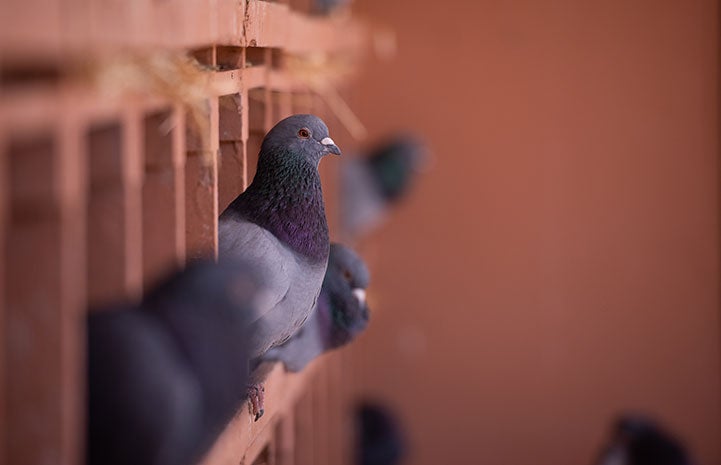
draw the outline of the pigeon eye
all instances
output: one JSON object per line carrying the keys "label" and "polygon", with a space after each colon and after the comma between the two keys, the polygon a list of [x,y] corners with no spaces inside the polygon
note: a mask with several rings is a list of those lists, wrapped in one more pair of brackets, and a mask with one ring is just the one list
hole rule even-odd
{"label": "pigeon eye", "polygon": [[343,277],[346,281],[350,282],[352,279],[352,275],[350,271],[346,269],[346,270],[343,271]]}
{"label": "pigeon eye", "polygon": [[307,128],[303,128],[298,131],[298,136],[303,139],[308,139],[310,136],[310,132]]}

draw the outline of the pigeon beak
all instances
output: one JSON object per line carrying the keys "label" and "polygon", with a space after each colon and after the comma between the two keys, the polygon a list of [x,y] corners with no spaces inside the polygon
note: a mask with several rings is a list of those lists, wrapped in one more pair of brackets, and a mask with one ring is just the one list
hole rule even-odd
{"label": "pigeon beak", "polygon": [[341,153],[340,149],[336,146],[334,140],[329,137],[325,137],[320,141],[321,143],[325,148],[325,153],[330,153],[341,156]]}
{"label": "pigeon beak", "polygon": [[361,306],[365,305],[366,299],[366,292],[364,289],[360,288],[354,288],[352,291],[354,295],[360,304]]}

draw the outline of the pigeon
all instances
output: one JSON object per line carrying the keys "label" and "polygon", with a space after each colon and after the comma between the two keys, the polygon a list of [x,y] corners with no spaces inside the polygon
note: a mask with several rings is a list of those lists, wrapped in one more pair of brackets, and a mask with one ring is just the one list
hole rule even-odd
{"label": "pigeon", "polygon": [[220,216],[218,229],[219,259],[238,258],[248,262],[258,272],[268,295],[258,312],[251,320],[251,355],[256,357],[289,339],[303,324],[314,308],[326,270],[330,246],[328,229],[318,167],[321,158],[328,154],[340,155],[340,151],[328,134],[328,129],[321,119],[312,115],[293,115],[281,121],[269,131],[262,142],[256,174],[248,188],[235,199]]}
{"label": "pigeon", "polygon": [[[258,312],[250,317],[249,339],[251,357],[255,358],[290,339],[304,323],[315,307],[327,266],[330,245],[328,228],[318,167],[322,157],[329,154],[341,155],[341,151],[329,136],[328,128],[321,119],[313,115],[299,114],[283,119],[270,130],[262,142],[255,176],[248,188],[235,199],[220,216],[218,228],[219,260],[240,259],[252,265],[263,283],[266,297],[258,305]],[[263,413],[262,386],[252,385],[249,389],[252,410],[257,420]]]}
{"label": "pigeon", "polygon": [[329,263],[315,310],[303,326],[292,338],[282,345],[269,350],[260,358],[259,362],[282,362],[286,370],[292,372],[299,372],[311,361],[326,351],[340,347],[349,343],[368,326],[369,312],[365,300],[366,289],[369,281],[369,272],[361,258],[352,250],[340,244],[332,243],[330,251]]}
{"label": "pigeon", "polygon": [[416,176],[425,165],[428,157],[428,150],[417,138],[407,135],[397,135],[385,142],[378,144],[368,155],[345,159],[341,166],[340,200],[341,206],[341,226],[347,237],[354,238],[366,234],[379,225],[383,220],[389,207],[399,201],[411,187]]}
{"label": "pigeon", "polygon": [[407,450],[406,441],[401,426],[393,412],[381,404],[365,401],[361,401],[356,408],[356,465],[396,465],[402,462]]}
{"label": "pigeon", "polygon": [[663,430],[661,426],[649,419],[639,415],[624,415],[617,420],[611,433],[611,439],[598,458],[595,465],[691,465],[695,463],[680,441],[669,433]]}
{"label": "pigeon", "polygon": [[214,264],[196,262],[156,287],[139,305],[119,305],[90,312],[87,318],[88,353],[88,381],[87,464],[92,465],[189,465],[195,463],[208,449],[240,406],[246,391],[248,361],[246,316],[252,314],[259,283],[246,266],[235,263]]}
{"label": "pigeon", "polygon": [[352,0],[314,0],[313,5],[313,13],[320,15],[326,15],[326,16],[339,11],[344,8],[346,8],[351,4]]}

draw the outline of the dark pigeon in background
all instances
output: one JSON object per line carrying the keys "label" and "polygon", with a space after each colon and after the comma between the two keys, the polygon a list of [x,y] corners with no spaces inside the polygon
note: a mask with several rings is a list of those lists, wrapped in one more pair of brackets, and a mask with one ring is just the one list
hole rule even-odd
{"label": "dark pigeon in background", "polygon": [[356,465],[397,465],[401,463],[406,455],[407,451],[406,439],[400,423],[392,411],[382,404],[364,401],[357,406],[355,414],[356,418]]}
{"label": "dark pigeon in background", "polygon": [[611,432],[611,437],[608,444],[601,453],[595,465],[691,465],[695,463],[680,441],[651,419],[637,415],[625,415],[617,420]]}
{"label": "dark pigeon in background", "polygon": [[341,205],[341,227],[347,237],[354,238],[367,233],[379,225],[384,219],[390,206],[398,202],[409,190],[418,174],[427,163],[428,153],[426,146],[413,136],[399,135],[379,144],[366,155],[346,159],[341,166],[341,181],[340,185]]}
{"label": "dark pigeon in background", "polygon": [[[265,295],[250,323],[251,357],[259,357],[268,350],[285,342],[302,326],[315,307],[327,266],[330,242],[318,167],[322,156],[341,153],[329,135],[328,129],[321,119],[312,115],[302,114],[288,117],[274,126],[264,138],[259,155],[255,177],[247,189],[234,200],[220,216],[218,229],[219,241],[219,260],[240,259],[250,264],[264,283]],[[262,386],[250,389],[252,408],[258,419],[262,413]]]}
{"label": "dark pigeon in background", "polygon": [[240,406],[246,390],[248,360],[246,315],[252,314],[259,283],[244,265],[233,263],[215,264],[197,263],[176,274],[158,287],[138,306],[127,305],[91,312],[87,319],[88,345],[88,385],[87,464],[92,465],[189,465],[195,463],[209,448]]}
{"label": "dark pigeon in background", "polygon": [[337,12],[346,7],[349,6],[352,0],[314,0],[313,7],[313,13],[321,15],[329,15],[335,12]]}
{"label": "dark pigeon in background", "polygon": [[340,347],[349,343],[367,327],[369,316],[368,308],[365,299],[366,290],[370,278],[368,270],[361,258],[352,250],[340,244],[334,243],[331,247],[328,266],[316,309],[303,326],[291,339],[282,345],[267,351],[258,362],[270,362],[279,361],[283,363],[286,370],[292,372],[299,372],[311,361],[326,351]]}

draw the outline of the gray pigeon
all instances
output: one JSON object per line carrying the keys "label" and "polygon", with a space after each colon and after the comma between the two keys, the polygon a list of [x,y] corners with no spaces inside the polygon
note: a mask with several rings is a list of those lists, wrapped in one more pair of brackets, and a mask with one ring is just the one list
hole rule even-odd
{"label": "gray pigeon", "polygon": [[259,361],[265,362],[282,361],[287,371],[296,372],[300,371],[311,361],[326,351],[337,348],[349,343],[367,327],[369,315],[368,308],[365,302],[365,293],[369,280],[369,273],[362,259],[352,250],[340,244],[334,243],[331,247],[328,266],[316,309],[299,331],[287,342],[266,352]]}
{"label": "gray pigeon", "polygon": [[680,441],[669,433],[663,430],[661,426],[652,420],[641,415],[624,415],[617,420],[611,432],[611,439],[598,458],[595,465],[691,465],[695,463]]}
{"label": "gray pigeon", "polygon": [[342,9],[347,7],[351,4],[352,0],[314,0],[313,7],[313,13],[320,15],[329,15]]}
{"label": "gray pigeon", "polygon": [[356,424],[355,465],[399,465],[407,455],[409,449],[403,425],[393,411],[383,404],[369,401],[362,401],[355,408]]}
{"label": "gray pigeon", "polygon": [[210,446],[240,406],[246,389],[248,363],[245,315],[253,313],[253,303],[257,290],[257,281],[243,265],[227,263],[221,264],[197,263],[176,274],[153,290],[140,305],[127,305],[90,312],[87,320],[88,342],[88,381],[87,464],[92,465],[189,465],[195,463]]}
{"label": "gray pigeon", "polygon": [[381,223],[389,207],[399,201],[407,192],[418,173],[426,164],[428,152],[427,147],[415,137],[407,135],[398,135],[385,142],[380,143],[366,155],[347,159],[341,164],[341,182],[340,186],[341,204],[341,225],[345,234],[352,238],[367,233]]}
{"label": "gray pigeon", "polygon": [[321,158],[329,153],[340,155],[340,151],[328,134],[328,129],[322,120],[312,115],[293,115],[277,123],[265,137],[261,146],[255,177],[247,189],[234,200],[220,216],[218,230],[220,260],[234,258],[249,263],[258,274],[264,286],[265,295],[256,314],[251,316],[250,330],[251,356],[256,357],[288,340],[303,324],[314,308],[327,266],[329,250],[329,236],[318,166]]}

